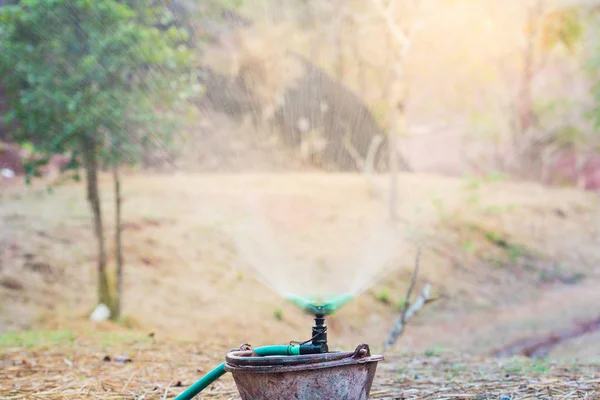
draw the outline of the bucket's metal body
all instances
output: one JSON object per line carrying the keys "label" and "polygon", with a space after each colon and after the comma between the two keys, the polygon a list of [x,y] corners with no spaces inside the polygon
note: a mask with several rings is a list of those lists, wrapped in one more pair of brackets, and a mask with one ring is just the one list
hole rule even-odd
{"label": "bucket's metal body", "polygon": [[255,354],[251,348],[243,346],[241,350],[228,353],[226,359],[225,370],[232,373],[242,400],[288,400],[292,399],[305,400],[323,400],[327,399],[338,400],[368,400],[378,361],[384,360],[382,355],[371,356],[368,345],[361,343],[354,352],[336,352],[311,355],[289,356],[274,356],[260,357]]}

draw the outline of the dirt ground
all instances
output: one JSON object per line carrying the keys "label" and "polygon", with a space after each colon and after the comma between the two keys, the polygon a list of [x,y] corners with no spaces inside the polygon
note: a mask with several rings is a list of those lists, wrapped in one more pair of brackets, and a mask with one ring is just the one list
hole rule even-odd
{"label": "dirt ground", "polygon": [[[393,351],[427,352],[437,349],[481,355],[524,337],[547,334],[574,323],[598,317],[600,263],[598,197],[580,191],[506,182],[497,176],[486,179],[452,179],[420,174],[402,175],[398,206],[402,236],[385,275],[365,270],[331,266],[327,274],[340,284],[352,279],[375,279],[375,284],[329,320],[331,347],[346,348],[366,341],[377,351],[398,316],[418,246],[422,248],[421,266],[416,292],[429,280],[439,300],[421,310]],[[312,320],[283,299],[246,263],[247,253],[240,254],[225,226],[244,212],[242,199],[256,194],[282,227],[277,235],[306,233],[310,238],[313,221],[321,232],[312,243],[316,252],[361,239],[362,227],[352,228],[347,215],[386,215],[386,178],[343,174],[186,174],[144,175],[131,173],[124,178],[124,249],[126,260],[124,310],[125,317],[115,329],[154,332],[161,337],[190,340],[206,348],[227,350],[242,343],[260,345],[308,339]],[[44,186],[0,186],[0,332],[39,329],[77,332],[95,328],[86,318],[95,306],[95,256],[89,212],[82,185],[68,184],[48,193]],[[600,358],[600,343],[591,335],[557,346],[550,355],[592,361]],[[110,254],[112,250],[113,212],[110,178],[105,175],[102,179]],[[263,274],[291,274],[291,283],[303,284],[302,270],[277,270],[265,265],[258,268]],[[374,259],[379,255],[377,246],[371,251]]]}
{"label": "dirt ground", "polygon": [[[223,360],[224,355],[214,348],[197,343],[166,340],[161,337],[111,331],[108,326],[104,332],[37,334],[4,335],[0,347],[0,397],[4,399],[160,399],[173,398]],[[600,394],[600,364],[564,362],[515,358],[497,360],[481,357],[469,357],[428,352],[409,354],[385,354],[385,360],[379,363],[371,392],[372,399],[534,399],[596,399]],[[222,400],[239,399],[231,374],[227,374],[203,391],[200,398]]]}

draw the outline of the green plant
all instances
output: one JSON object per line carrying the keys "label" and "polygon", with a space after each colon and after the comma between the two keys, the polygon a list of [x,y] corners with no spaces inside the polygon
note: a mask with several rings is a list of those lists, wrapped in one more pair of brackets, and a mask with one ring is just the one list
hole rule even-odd
{"label": "green plant", "polygon": [[508,254],[511,261],[511,262],[515,262],[522,257],[523,257],[528,254],[527,253],[527,249],[524,247],[513,243],[509,243],[508,246]]}
{"label": "green plant", "polygon": [[284,317],[283,312],[284,311],[280,308],[276,308],[273,313],[274,316],[276,320],[281,321],[282,321]]}
{"label": "green plant", "polygon": [[384,304],[390,304],[390,296],[388,290],[385,288],[380,289],[375,296],[376,299],[380,302]]}
{"label": "green plant", "polygon": [[497,172],[493,172],[483,177],[468,175],[463,176],[467,181],[464,187],[465,190],[473,191],[479,189],[482,185],[487,183],[498,182],[507,180],[507,176],[503,174]]}
{"label": "green plant", "polygon": [[500,247],[506,248],[508,244],[507,243],[498,232],[492,231],[487,231],[489,232],[485,232],[485,238],[493,244],[494,244]]}
{"label": "green plant", "polygon": [[470,241],[466,241],[461,244],[461,247],[468,252],[473,252],[476,250],[476,246],[474,242]]}
{"label": "green plant", "polygon": [[242,281],[244,279],[244,275],[243,271],[239,270],[238,270],[236,274],[236,278],[238,281]]}
{"label": "green plant", "polygon": [[488,182],[495,182],[506,181],[508,177],[504,174],[497,172],[492,172],[486,176],[485,181]]}
{"label": "green plant", "polygon": [[[596,128],[600,128],[600,57],[600,44],[596,44],[596,48],[595,51],[591,52],[592,56],[588,63],[590,75],[593,79],[592,94],[594,101],[592,109],[589,113],[589,118],[594,124]],[[600,28],[598,28],[598,24],[595,24],[594,31],[595,38],[600,38]]]}
{"label": "green plant", "polygon": [[406,304],[406,298],[404,297],[397,302],[397,309],[400,313],[401,312],[403,311]]}
{"label": "green plant", "polygon": [[0,348],[9,348],[22,347],[27,348],[47,346],[63,346],[73,343],[77,336],[74,332],[68,331],[25,331],[16,333],[12,332],[0,334]]}
{"label": "green plant", "polygon": [[551,364],[547,358],[524,359],[525,358],[514,358],[509,361],[504,367],[505,372],[514,374],[519,373],[538,373],[543,374],[549,372],[551,369]]}
{"label": "green plant", "polygon": [[436,357],[440,355],[443,352],[444,348],[443,346],[436,346],[432,348],[426,350],[424,354],[427,357]]}

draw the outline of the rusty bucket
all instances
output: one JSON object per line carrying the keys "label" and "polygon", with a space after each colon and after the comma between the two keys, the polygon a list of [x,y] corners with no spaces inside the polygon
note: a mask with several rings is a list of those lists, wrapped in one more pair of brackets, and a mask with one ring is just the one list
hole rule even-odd
{"label": "rusty bucket", "polygon": [[372,356],[368,345],[360,344],[354,352],[334,352],[311,355],[287,356],[271,356],[259,357],[247,344],[238,351],[233,351],[227,354],[226,359],[225,370],[232,373],[242,400],[288,400],[292,399],[307,400],[325,399],[346,400],[364,400],[368,399],[377,364],[384,357],[379,355]]}

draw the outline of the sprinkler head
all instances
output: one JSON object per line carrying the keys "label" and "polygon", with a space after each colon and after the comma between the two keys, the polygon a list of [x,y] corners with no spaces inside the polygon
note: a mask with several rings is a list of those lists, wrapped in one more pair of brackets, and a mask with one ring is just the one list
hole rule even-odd
{"label": "sprinkler head", "polygon": [[305,312],[317,316],[321,316],[330,315],[336,312],[340,308],[352,300],[353,296],[349,294],[344,294],[322,302],[310,301],[299,296],[291,295],[287,296],[287,300],[288,300],[295,304]]}
{"label": "sprinkler head", "polygon": [[315,316],[315,324],[312,329],[311,339],[300,344],[300,354],[319,354],[328,352],[327,337],[327,326],[325,323],[325,316],[333,314],[344,305],[353,299],[353,295],[346,294],[333,298],[323,302],[315,302],[307,300],[298,296],[291,295],[286,298],[295,304],[305,312]]}

